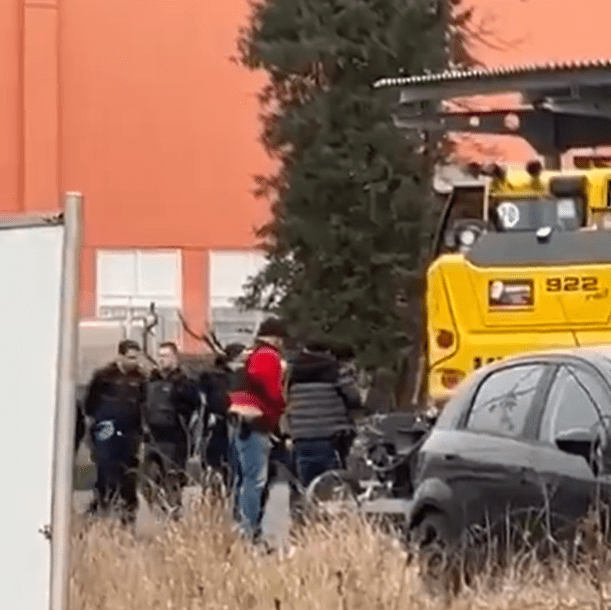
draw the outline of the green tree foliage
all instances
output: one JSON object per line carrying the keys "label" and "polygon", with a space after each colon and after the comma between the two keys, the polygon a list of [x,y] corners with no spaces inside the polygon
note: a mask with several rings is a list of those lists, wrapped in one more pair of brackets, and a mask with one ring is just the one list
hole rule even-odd
{"label": "green tree foliage", "polygon": [[249,68],[266,70],[270,81],[261,93],[262,141],[268,153],[278,162],[278,171],[272,176],[258,177],[258,196],[269,199],[273,213],[271,221],[257,231],[268,255],[268,266],[249,283],[242,305],[275,311],[287,319],[299,335],[321,330],[353,345],[363,366],[393,366],[413,340],[418,318],[406,321],[397,308],[420,291],[420,255],[425,237],[422,225],[431,161],[393,126],[385,103],[375,94],[371,84],[381,77],[441,70],[447,64],[449,51],[463,63],[471,61],[467,48],[456,44],[456,34],[448,46],[446,34],[450,23],[455,32],[469,22],[469,11],[460,12],[456,0],[264,0],[252,4],[253,16],[239,38],[240,62]]}

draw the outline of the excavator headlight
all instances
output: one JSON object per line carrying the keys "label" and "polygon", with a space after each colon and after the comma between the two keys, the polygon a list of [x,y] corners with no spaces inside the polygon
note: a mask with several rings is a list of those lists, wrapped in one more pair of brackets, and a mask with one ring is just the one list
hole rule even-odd
{"label": "excavator headlight", "polygon": [[465,247],[470,247],[474,244],[476,240],[476,236],[475,232],[471,229],[464,229],[459,235],[460,244]]}

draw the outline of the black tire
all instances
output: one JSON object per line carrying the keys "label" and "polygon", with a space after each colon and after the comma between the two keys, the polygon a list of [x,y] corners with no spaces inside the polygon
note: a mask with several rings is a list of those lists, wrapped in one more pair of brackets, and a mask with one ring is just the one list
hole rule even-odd
{"label": "black tire", "polygon": [[431,511],[426,513],[413,529],[411,538],[416,547],[420,574],[428,591],[433,595],[455,593],[458,589],[460,582],[460,563],[453,540],[450,522],[447,516],[439,511]]}
{"label": "black tire", "polygon": [[431,544],[439,544],[443,546],[447,546],[452,542],[450,521],[445,514],[439,511],[430,511],[425,514],[414,529],[414,540],[420,550]]}

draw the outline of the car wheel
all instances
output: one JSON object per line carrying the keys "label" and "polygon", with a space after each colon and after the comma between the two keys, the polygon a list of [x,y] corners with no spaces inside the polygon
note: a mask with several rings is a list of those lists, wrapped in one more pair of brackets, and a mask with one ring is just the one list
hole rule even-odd
{"label": "car wheel", "polygon": [[433,594],[456,592],[460,582],[460,571],[456,556],[453,549],[450,523],[446,515],[438,511],[431,511],[424,515],[421,521],[412,530],[412,540],[417,550],[420,575],[423,580],[428,591]]}

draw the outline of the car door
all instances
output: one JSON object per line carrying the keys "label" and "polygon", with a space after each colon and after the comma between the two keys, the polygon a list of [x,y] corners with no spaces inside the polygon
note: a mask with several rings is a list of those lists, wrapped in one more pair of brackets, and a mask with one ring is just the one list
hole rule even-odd
{"label": "car door", "polygon": [[[552,376],[553,368],[543,362],[527,362],[509,365],[495,370],[483,378],[474,394],[471,402],[456,430],[446,431],[437,443],[440,475],[451,487],[453,496],[459,503],[465,524],[493,524],[497,526],[504,520],[507,510],[511,512],[530,506],[538,497],[536,488],[533,484],[533,469],[531,443],[536,439],[536,429],[531,425],[533,413]],[[430,442],[428,450],[435,449]]]}
{"label": "car door", "polygon": [[575,520],[585,515],[596,499],[600,479],[596,464],[592,458],[592,444],[605,425],[601,407],[604,402],[611,404],[609,389],[595,369],[585,363],[567,362],[559,366],[551,385],[540,419],[538,438],[534,451],[535,480],[544,503],[549,509],[550,525],[555,529],[566,527],[571,530]]}

